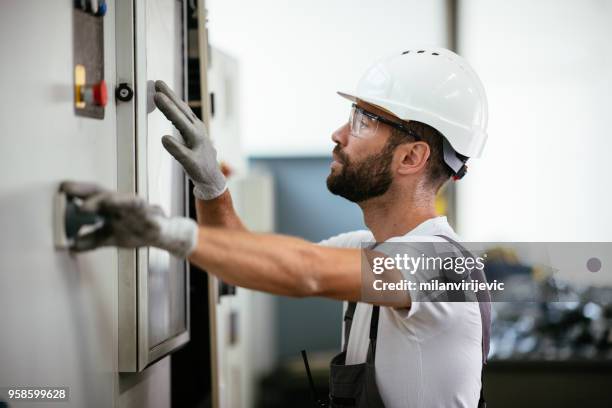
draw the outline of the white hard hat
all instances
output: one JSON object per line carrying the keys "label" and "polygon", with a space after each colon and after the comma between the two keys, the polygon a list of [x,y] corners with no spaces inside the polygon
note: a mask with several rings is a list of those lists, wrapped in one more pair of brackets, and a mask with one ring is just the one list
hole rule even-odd
{"label": "white hard hat", "polygon": [[445,161],[458,174],[457,163],[448,163],[456,158],[448,156],[448,142],[454,151],[460,154],[463,162],[471,157],[479,157],[487,139],[486,129],[488,117],[486,96],[483,85],[475,72],[465,59],[447,49],[439,48],[413,49],[381,60],[369,68],[360,80],[355,92],[337,92],[342,96],[355,102],[360,100],[380,108],[405,121],[415,120],[433,127],[445,137]]}

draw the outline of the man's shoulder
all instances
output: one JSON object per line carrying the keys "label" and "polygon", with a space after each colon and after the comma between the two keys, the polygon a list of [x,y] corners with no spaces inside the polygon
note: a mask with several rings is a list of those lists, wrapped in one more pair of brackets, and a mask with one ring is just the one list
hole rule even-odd
{"label": "man's shoulder", "polygon": [[440,216],[428,219],[412,230],[404,235],[392,237],[385,242],[447,242],[443,237],[448,237],[456,241],[460,241],[459,237],[447,220],[446,216]]}
{"label": "man's shoulder", "polygon": [[348,232],[342,233],[329,238],[318,243],[320,245],[329,247],[352,248],[361,248],[362,243],[373,242],[374,239],[371,231],[363,229],[365,230],[359,230]]}
{"label": "man's shoulder", "polygon": [[[412,230],[403,235],[390,238],[385,242],[447,242],[442,236],[446,236],[452,238],[453,240],[460,241],[460,239],[448,222],[445,216],[441,216],[428,219]],[[375,241],[371,230],[363,229],[339,234],[319,242],[319,245],[331,247],[354,248],[360,248],[363,243],[370,243]]]}

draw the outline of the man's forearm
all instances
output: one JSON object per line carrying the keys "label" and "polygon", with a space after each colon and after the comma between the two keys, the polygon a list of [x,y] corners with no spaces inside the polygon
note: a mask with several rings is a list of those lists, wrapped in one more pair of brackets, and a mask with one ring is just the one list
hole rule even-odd
{"label": "man's forearm", "polygon": [[217,198],[210,200],[201,200],[196,198],[196,211],[198,224],[207,226],[218,227],[240,230],[247,230],[235,211],[229,188]]}
{"label": "man's forearm", "polygon": [[325,248],[298,238],[274,234],[259,234],[223,228],[215,228],[200,226],[199,231],[198,245],[189,258],[191,262],[213,274],[230,284],[280,295],[299,297],[310,296],[322,296],[345,300],[359,300],[361,291],[360,254],[358,249]]}
{"label": "man's forearm", "polygon": [[[276,234],[263,234],[231,229],[200,226],[198,230],[198,239],[196,247],[189,257],[190,262],[215,275],[229,284],[279,295],[296,297],[317,296],[350,301],[364,301],[384,306],[404,308],[410,307],[410,295],[405,291],[385,292],[362,300],[362,263],[366,260],[362,259],[361,249],[324,247],[299,238]],[[399,282],[402,278],[401,272],[392,270],[379,277],[382,281]],[[365,285],[371,286],[372,274],[366,274]]]}

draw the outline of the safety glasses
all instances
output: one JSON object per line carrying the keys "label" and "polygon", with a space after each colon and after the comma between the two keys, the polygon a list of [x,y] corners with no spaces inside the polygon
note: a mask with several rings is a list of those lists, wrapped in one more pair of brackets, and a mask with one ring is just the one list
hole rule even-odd
{"label": "safety glasses", "polygon": [[354,104],[353,103],[349,118],[349,126],[350,134],[353,136],[366,139],[375,136],[380,123],[383,123],[391,127],[402,131],[411,136],[416,140],[421,140],[421,138],[412,131],[402,124],[390,120],[383,117],[367,111]]}

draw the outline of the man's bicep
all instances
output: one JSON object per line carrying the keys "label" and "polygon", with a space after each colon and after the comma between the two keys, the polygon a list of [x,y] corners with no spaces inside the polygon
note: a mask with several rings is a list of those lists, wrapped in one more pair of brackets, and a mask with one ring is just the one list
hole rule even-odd
{"label": "man's bicep", "polygon": [[316,245],[315,256],[312,260],[312,266],[317,283],[317,292],[314,296],[322,296],[338,300],[355,301],[360,301],[361,284],[360,263],[360,250],[351,248],[327,247]]}
{"label": "man's bicep", "polygon": [[396,270],[391,270],[379,279],[381,282],[373,282],[376,276],[372,272],[372,251],[365,251],[361,249],[329,248],[320,248],[318,262],[321,267],[318,273],[319,289],[318,295],[333,298],[339,300],[357,301],[392,307],[405,308],[410,307],[410,297],[408,291],[374,292],[371,291],[382,282],[386,285],[390,283],[399,283],[402,279],[401,273]]}
{"label": "man's bicep", "polygon": [[361,264],[362,284],[362,290],[361,301],[367,303],[382,306],[386,306],[403,309],[408,309],[411,305],[411,301],[409,281],[405,279],[405,276],[395,266],[393,260],[389,255],[379,251],[370,249],[362,249],[361,254],[362,260]]}

